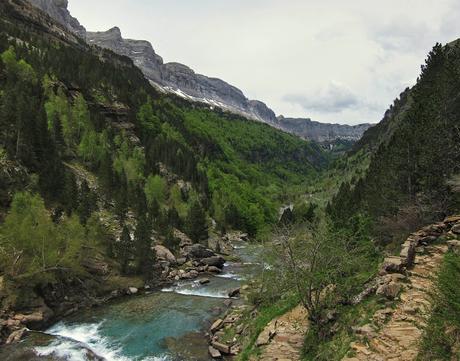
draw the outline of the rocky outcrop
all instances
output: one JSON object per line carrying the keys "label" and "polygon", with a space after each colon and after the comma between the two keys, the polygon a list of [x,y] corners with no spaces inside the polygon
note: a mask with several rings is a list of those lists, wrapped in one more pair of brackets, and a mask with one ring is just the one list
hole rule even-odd
{"label": "rocky outcrop", "polygon": [[323,123],[317,122],[310,119],[296,118],[286,118],[280,115],[277,119],[276,127],[287,132],[297,135],[305,139],[322,143],[327,142],[331,142],[340,139],[352,141],[356,141],[360,139],[366,130],[370,128],[373,124],[361,124],[353,126],[347,125]]}
{"label": "rocky outcrop", "polygon": [[162,58],[154,50],[153,46],[147,41],[142,40],[124,39],[119,28],[115,27],[105,32],[86,32],[87,43],[111,50],[118,54],[126,56],[132,59],[136,66],[140,68],[148,80],[160,90],[176,94],[189,100],[206,103],[211,107],[218,107],[250,118],[272,124],[276,123],[276,114],[262,102],[247,99],[242,91],[220,79],[209,77],[196,73],[186,65],[174,62],[164,63]]}
{"label": "rocky outcrop", "polygon": [[42,10],[58,22],[66,26],[68,30],[82,38],[85,38],[86,34],[86,30],[79,22],[76,18],[72,17],[68,9],[68,0],[29,0],[30,4],[31,3]]}
{"label": "rocky outcrop", "polygon": [[162,75],[161,69],[163,65],[163,59],[156,54],[152,46],[148,41],[124,39],[122,38],[121,31],[118,27],[116,27],[104,32],[87,32],[86,37],[87,43],[91,45],[96,45],[100,47],[109,49],[120,55],[126,56],[132,59],[136,66],[140,68],[148,79],[156,83],[161,83]]}
{"label": "rocky outcrop", "polygon": [[156,256],[157,260],[161,260],[169,262],[171,264],[176,264],[177,261],[176,258],[171,251],[167,248],[161,245],[157,245],[152,249],[154,249]]}

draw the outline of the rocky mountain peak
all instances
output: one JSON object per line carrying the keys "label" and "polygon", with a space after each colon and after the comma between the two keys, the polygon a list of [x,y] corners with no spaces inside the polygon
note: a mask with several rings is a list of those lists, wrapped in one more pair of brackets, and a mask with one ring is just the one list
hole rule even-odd
{"label": "rocky mountain peak", "polygon": [[106,32],[104,32],[108,35],[113,37],[113,39],[121,41],[122,40],[122,36],[120,28],[116,26],[114,26]]}
{"label": "rocky mountain peak", "polygon": [[86,34],[86,30],[79,22],[76,18],[72,17],[68,9],[68,0],[29,0],[30,3],[45,12],[55,20],[64,25],[73,33],[85,39]]}

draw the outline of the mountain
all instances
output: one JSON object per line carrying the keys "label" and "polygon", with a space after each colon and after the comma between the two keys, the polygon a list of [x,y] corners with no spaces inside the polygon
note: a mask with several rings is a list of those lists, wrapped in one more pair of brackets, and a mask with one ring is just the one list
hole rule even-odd
{"label": "mountain", "polygon": [[205,103],[212,107],[216,106],[244,116],[271,124],[276,123],[276,116],[266,105],[261,102],[248,100],[241,90],[217,78],[212,78],[196,73],[185,65],[177,63],[163,63],[163,59],[157,55],[149,42],[140,40],[123,39],[119,28],[115,27],[105,32],[87,32],[86,38],[88,43],[109,49],[119,54],[130,57],[143,72],[149,81],[162,91],[171,92],[190,100]]}
{"label": "mountain", "polygon": [[330,142],[338,139],[354,141],[358,141],[362,136],[366,130],[373,126],[372,124],[361,124],[353,126],[347,125],[323,123],[301,118],[287,118],[280,116],[276,119],[278,119],[277,127],[287,132],[298,135],[306,139],[322,143],[325,142]]}
{"label": "mountain", "polygon": [[206,104],[211,108],[218,107],[254,120],[263,122],[289,133],[297,135],[305,139],[323,142],[329,142],[339,140],[357,141],[371,124],[364,124],[352,127],[315,122],[308,119],[277,118],[273,110],[261,101],[248,99],[241,90],[220,79],[198,74],[187,66],[179,63],[164,63],[162,57],[157,54],[149,41],[141,40],[123,39],[120,28],[116,27],[104,32],[88,32],[68,13],[66,0],[30,0],[33,4],[49,14],[53,18],[64,25],[71,31],[85,39],[89,44],[112,50],[116,53],[131,58],[136,65],[140,68],[146,77],[158,90],[168,93],[172,93],[189,100]]}

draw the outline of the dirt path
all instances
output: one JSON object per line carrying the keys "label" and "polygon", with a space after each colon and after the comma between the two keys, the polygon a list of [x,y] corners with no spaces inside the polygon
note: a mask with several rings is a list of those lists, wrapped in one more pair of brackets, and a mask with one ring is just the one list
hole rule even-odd
{"label": "dirt path", "polygon": [[261,348],[261,353],[258,360],[267,361],[295,361],[300,360],[301,351],[305,333],[308,323],[307,312],[301,305],[297,307],[285,314],[270,322],[266,327],[257,340],[256,344]]}
{"label": "dirt path", "polygon": [[[447,250],[447,245],[428,246],[425,254],[416,256],[414,266],[408,273],[409,282],[405,285],[395,309],[387,309],[374,314],[374,320],[376,324],[382,323],[380,330],[374,332],[370,331],[366,336],[368,342],[353,343],[352,347],[356,353],[355,357],[346,358],[342,361],[410,361],[416,359],[418,352],[418,345],[431,310],[431,303],[429,293],[433,286],[432,279],[440,265],[444,254]],[[382,316],[390,318],[387,322],[383,323]]]}

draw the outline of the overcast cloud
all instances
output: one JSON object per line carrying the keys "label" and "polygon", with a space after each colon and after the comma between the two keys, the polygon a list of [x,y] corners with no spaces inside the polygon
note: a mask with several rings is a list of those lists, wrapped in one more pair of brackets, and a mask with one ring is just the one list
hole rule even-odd
{"label": "overcast cloud", "polygon": [[166,62],[175,61],[186,64],[199,73],[220,78],[238,87],[250,98],[264,101],[278,114],[295,117],[310,117],[318,121],[354,124],[362,122],[378,122],[387,108],[404,88],[414,84],[426,55],[436,42],[446,43],[460,37],[460,0],[454,0],[239,0],[80,0],[70,0],[70,10],[88,30],[105,30],[116,25],[120,27],[124,37],[149,40]]}

